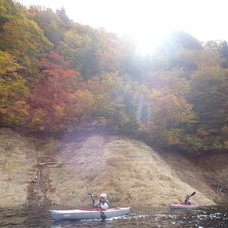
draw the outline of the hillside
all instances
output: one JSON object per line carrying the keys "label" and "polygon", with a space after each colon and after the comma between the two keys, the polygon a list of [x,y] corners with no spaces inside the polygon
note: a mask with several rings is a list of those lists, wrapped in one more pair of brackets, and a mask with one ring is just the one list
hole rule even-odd
{"label": "hillside", "polygon": [[228,155],[221,154],[216,156],[212,155],[195,160],[190,160],[176,153],[158,153],[144,143],[122,136],[114,136],[106,132],[72,133],[60,139],[55,139],[51,137],[41,138],[26,136],[6,128],[0,128],[0,181],[1,207],[14,207],[24,205],[37,205],[44,204],[82,207],[88,207],[90,203],[88,192],[98,193],[107,192],[113,206],[136,205],[166,205],[173,202],[181,201],[185,195],[194,191],[198,192],[193,199],[197,203],[205,205],[228,202],[227,192],[228,180]]}
{"label": "hillside", "polygon": [[[133,136],[149,142],[161,151],[177,151],[187,155],[196,155],[208,156],[208,153],[224,153],[228,151],[228,129],[227,125],[228,113],[227,93],[228,89],[228,42],[224,40],[201,41],[184,31],[176,31],[166,35],[148,55],[140,54],[136,40],[130,36],[122,36],[100,29],[81,24],[68,18],[67,13],[64,8],[54,10],[36,5],[28,8],[13,0],[0,0],[0,126],[34,133],[47,132],[51,134],[61,133],[69,130],[93,126],[111,128],[129,136]],[[147,31],[151,34],[149,26]]]}

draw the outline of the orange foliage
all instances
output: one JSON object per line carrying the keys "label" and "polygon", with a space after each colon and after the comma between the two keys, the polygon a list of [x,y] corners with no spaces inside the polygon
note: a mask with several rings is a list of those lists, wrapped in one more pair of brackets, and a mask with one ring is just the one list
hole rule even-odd
{"label": "orange foliage", "polygon": [[30,107],[31,121],[31,125],[36,125],[41,126],[42,129],[48,129],[53,130],[66,128],[70,122],[74,121],[78,123],[87,115],[90,106],[92,102],[92,95],[87,91],[81,89],[81,85],[80,76],[78,72],[67,68],[67,62],[64,61],[63,57],[52,51],[49,55],[49,59],[43,59],[41,60],[43,68],[43,76],[34,86],[31,91],[32,94],[29,101]]}

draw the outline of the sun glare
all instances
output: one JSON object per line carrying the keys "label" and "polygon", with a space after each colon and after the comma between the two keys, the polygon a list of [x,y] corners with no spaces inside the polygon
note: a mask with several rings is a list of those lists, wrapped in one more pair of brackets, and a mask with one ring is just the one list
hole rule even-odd
{"label": "sun glare", "polygon": [[152,54],[154,50],[161,42],[166,36],[168,32],[159,33],[158,31],[154,31],[147,33],[149,32],[141,33],[137,33],[137,31],[136,30],[134,37],[134,39],[136,43],[138,53],[143,55]]}
{"label": "sun glare", "polygon": [[53,9],[54,10],[64,7],[68,16],[76,22],[89,25],[95,28],[103,28],[110,32],[120,35],[126,35],[132,37],[136,42],[138,47],[138,51],[145,54],[152,51],[155,46],[171,31],[184,31],[201,40],[228,39],[228,32],[221,23],[227,21],[226,11],[228,4],[227,0],[193,0],[189,1],[181,0],[174,0],[170,1],[166,0],[96,0],[67,0],[63,1],[57,0],[16,0],[26,5],[42,5]]}

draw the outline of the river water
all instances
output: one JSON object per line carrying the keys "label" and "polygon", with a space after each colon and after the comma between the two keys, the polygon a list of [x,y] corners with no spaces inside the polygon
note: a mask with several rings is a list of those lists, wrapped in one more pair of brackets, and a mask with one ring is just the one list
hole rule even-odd
{"label": "river water", "polygon": [[110,219],[103,221],[97,220],[67,221],[55,222],[51,217],[49,213],[49,208],[39,207],[41,208],[28,208],[6,209],[0,209],[0,227],[12,228],[15,227],[25,228],[30,227],[70,228],[76,227],[85,228],[115,228],[113,227],[122,228],[148,227],[157,228],[191,228],[195,227],[202,228],[228,228],[228,206],[217,206],[215,207],[205,207],[195,210],[188,211],[176,210],[171,210],[168,208],[149,208],[141,210],[133,209],[131,215],[118,218]]}

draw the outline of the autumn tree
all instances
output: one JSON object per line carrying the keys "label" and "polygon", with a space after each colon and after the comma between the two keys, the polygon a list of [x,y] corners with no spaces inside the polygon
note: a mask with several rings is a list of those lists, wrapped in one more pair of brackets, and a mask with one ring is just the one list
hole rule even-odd
{"label": "autumn tree", "polygon": [[38,27],[37,23],[33,21],[28,19],[27,12],[25,8],[19,4],[17,4],[12,1],[1,0],[2,5],[0,11],[0,50],[9,52],[16,60],[20,65],[24,66],[23,71],[23,76],[31,79],[35,78],[38,74],[40,65],[38,59],[39,56],[43,54],[51,47],[51,43],[45,37],[42,30]]}
{"label": "autumn tree", "polygon": [[218,66],[209,66],[194,72],[193,77],[191,84],[191,92],[189,96],[189,99],[193,105],[193,109],[196,113],[198,118],[197,130],[197,134],[202,141],[204,151],[213,150],[218,150],[222,151],[227,149],[228,138],[226,133],[228,116],[228,105],[227,101],[228,87],[228,71]]}
{"label": "autumn tree", "polygon": [[68,68],[68,64],[64,61],[63,57],[59,55],[55,52],[51,50],[49,57],[41,60],[43,69],[43,77],[37,82],[36,82],[31,90],[31,96],[29,100],[30,108],[30,113],[31,117],[30,126],[34,126],[47,130],[54,131],[67,128],[71,123],[78,124],[83,121],[87,119],[90,108],[93,102],[93,98],[91,93],[88,90],[84,89],[81,83],[79,73],[73,70]]}
{"label": "autumn tree", "polygon": [[28,117],[28,106],[26,100],[29,95],[29,89],[26,84],[25,79],[17,72],[22,68],[9,53],[0,51],[0,124],[3,126],[8,126],[13,127],[18,126],[22,126],[25,124]]}

